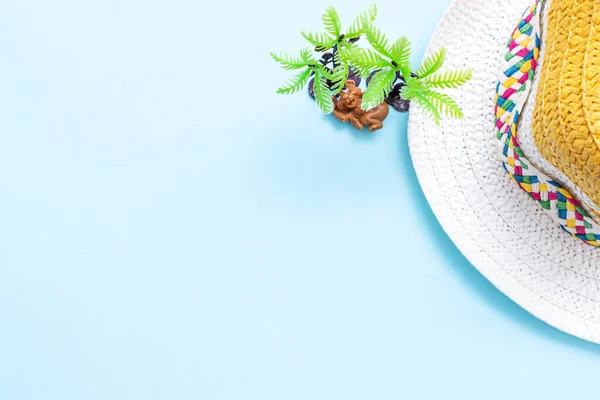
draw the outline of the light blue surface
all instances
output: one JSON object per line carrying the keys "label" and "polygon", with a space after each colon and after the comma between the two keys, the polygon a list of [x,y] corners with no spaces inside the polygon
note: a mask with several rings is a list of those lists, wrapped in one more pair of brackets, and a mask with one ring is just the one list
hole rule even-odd
{"label": "light blue surface", "polygon": [[[512,399],[571,399],[596,397],[600,348],[568,336],[540,322],[506,298],[472,268],[446,236],[427,205],[414,174],[406,143],[406,116],[393,113],[379,134],[359,133],[320,114],[304,92],[291,97],[278,97],[273,91],[288,75],[269,59],[268,50],[295,50],[303,46],[298,30],[317,28],[323,2],[222,2],[128,0],[80,1],[4,0],[0,2],[0,197],[0,399],[80,400],[185,399],[219,400]],[[379,25],[393,36],[408,35],[414,42],[417,62],[449,0],[379,1]],[[346,22],[367,3],[354,0],[335,3]]]}

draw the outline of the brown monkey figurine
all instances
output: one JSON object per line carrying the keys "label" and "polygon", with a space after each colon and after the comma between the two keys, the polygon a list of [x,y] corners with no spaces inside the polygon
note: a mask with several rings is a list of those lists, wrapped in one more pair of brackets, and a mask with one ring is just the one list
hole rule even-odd
{"label": "brown monkey figurine", "polygon": [[340,96],[339,100],[334,97],[334,108],[333,115],[343,122],[349,122],[355,127],[360,130],[366,125],[371,133],[383,127],[382,121],[388,116],[389,110],[389,106],[385,101],[370,110],[366,111],[361,108],[363,93],[361,89],[356,86],[354,80],[348,79],[345,85],[345,91],[340,92]]}

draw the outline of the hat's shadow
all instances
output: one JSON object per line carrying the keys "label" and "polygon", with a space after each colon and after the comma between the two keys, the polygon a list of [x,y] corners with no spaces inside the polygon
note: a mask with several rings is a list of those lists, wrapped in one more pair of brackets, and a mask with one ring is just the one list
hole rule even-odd
{"label": "hat's shadow", "polygon": [[418,181],[411,159],[408,147],[406,128],[407,118],[403,118],[400,124],[399,155],[399,160],[401,171],[410,187],[406,195],[410,197],[413,204],[419,204],[415,211],[418,215],[428,233],[427,238],[443,253],[444,259],[454,261],[449,266],[463,285],[467,286],[471,292],[482,300],[494,310],[536,334],[548,339],[559,342],[565,345],[594,352],[600,354],[600,346],[596,344],[583,340],[563,332],[535,317],[510,299],[499,290],[469,263],[447,235],[438,221],[429,205]]}

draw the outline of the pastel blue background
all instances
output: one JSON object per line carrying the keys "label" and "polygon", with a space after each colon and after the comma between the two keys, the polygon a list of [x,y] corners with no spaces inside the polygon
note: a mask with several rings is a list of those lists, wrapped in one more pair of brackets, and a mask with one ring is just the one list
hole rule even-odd
{"label": "pastel blue background", "polygon": [[[0,360],[0,399],[80,400],[109,399],[295,400],[434,399],[575,399],[597,395],[600,348],[562,333],[537,320],[505,297],[471,267],[445,234],[426,203],[413,170],[406,141],[406,116],[392,112],[383,131],[359,133],[319,113],[304,92],[285,98],[273,92],[288,75],[268,58],[269,50],[296,50],[304,45],[297,31],[319,27],[319,17],[326,4],[319,0],[235,2],[124,0],[82,1],[0,0]],[[416,63],[450,0],[397,1],[379,0],[379,25],[392,36],[407,35],[414,41]],[[367,2],[354,0],[334,3],[348,22]]]}

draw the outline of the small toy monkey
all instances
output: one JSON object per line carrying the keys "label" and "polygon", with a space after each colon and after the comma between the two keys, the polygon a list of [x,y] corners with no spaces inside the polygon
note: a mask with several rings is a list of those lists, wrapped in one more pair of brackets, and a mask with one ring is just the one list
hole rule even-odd
{"label": "small toy monkey", "polygon": [[389,110],[389,106],[385,101],[370,110],[366,111],[361,108],[363,93],[361,89],[356,86],[354,80],[348,79],[345,85],[345,91],[340,92],[339,99],[334,98],[334,116],[343,122],[350,122],[356,128],[360,130],[366,125],[371,133],[383,127],[382,121],[388,116]]}

